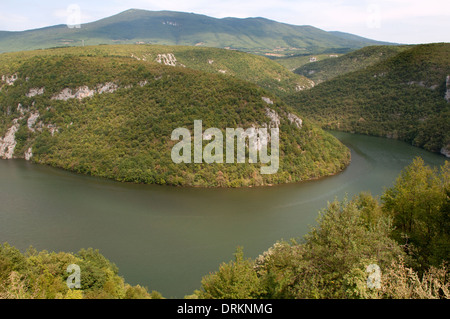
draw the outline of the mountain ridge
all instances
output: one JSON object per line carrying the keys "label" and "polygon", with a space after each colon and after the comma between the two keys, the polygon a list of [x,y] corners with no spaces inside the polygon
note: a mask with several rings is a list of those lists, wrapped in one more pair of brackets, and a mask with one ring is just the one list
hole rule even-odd
{"label": "mountain ridge", "polygon": [[137,9],[130,9],[120,13],[88,23],[81,24],[79,28],[70,28],[64,25],[58,25],[22,31],[0,31],[0,52],[7,52],[48,48],[52,47],[85,45],[149,43],[153,44],[202,46],[234,49],[262,55],[285,55],[302,52],[318,52],[332,48],[350,50],[360,48],[368,45],[383,44],[389,45],[392,43],[376,41],[353,35],[349,38],[308,25],[294,25],[281,22],[262,17],[238,18],[231,17],[221,18],[216,18],[201,14],[173,11],[152,11]]}

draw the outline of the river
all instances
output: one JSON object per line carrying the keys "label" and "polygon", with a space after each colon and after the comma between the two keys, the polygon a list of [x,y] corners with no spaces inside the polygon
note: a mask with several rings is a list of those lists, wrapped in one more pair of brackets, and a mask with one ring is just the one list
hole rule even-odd
{"label": "river", "polygon": [[79,175],[59,169],[34,164],[21,160],[0,160],[0,242],[7,242],[23,251],[31,245],[39,250],[77,252],[82,248],[93,247],[118,266],[120,275],[131,285],[139,284],[160,292],[167,298],[181,298],[199,288],[202,276],[217,270],[221,262],[231,261],[237,246],[243,246],[245,256],[255,258],[280,239],[301,238],[315,224],[319,211],[336,198],[343,199],[346,194],[350,197],[362,191],[368,191],[378,197],[386,187],[391,186],[402,169],[417,156],[421,156],[428,165],[438,166],[444,163],[445,157],[425,151],[395,140],[336,132],[332,132],[352,151],[352,162],[344,171],[334,176],[313,181],[270,187],[231,189],[176,188],[165,186],[125,184],[99,178]]}

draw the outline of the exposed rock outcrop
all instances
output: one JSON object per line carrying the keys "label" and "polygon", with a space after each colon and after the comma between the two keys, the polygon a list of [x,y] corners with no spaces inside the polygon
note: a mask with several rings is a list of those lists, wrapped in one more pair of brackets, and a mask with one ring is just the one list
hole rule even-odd
{"label": "exposed rock outcrop", "polygon": [[28,113],[29,109],[24,107],[23,107],[21,103],[19,103],[17,107],[17,109],[21,115],[24,115],[27,111]]}
{"label": "exposed rock outcrop", "polygon": [[83,86],[78,88],[73,92],[72,89],[68,88],[63,89],[60,93],[52,97],[52,100],[62,100],[66,101],[69,99],[75,98],[80,100],[87,97],[93,96],[95,92],[95,90],[90,90],[88,86]]}
{"label": "exposed rock outcrop", "polygon": [[44,87],[40,88],[31,88],[27,94],[25,95],[28,97],[33,97],[38,95],[42,95],[44,93],[45,89]]}
{"label": "exposed rock outcrop", "polygon": [[273,102],[270,98],[266,97],[262,97],[262,100],[268,104],[272,105],[273,103]]}
{"label": "exposed rock outcrop", "polygon": [[18,75],[16,74],[14,74],[10,76],[6,75],[2,75],[2,80],[4,83],[5,81],[7,85],[13,85],[16,80],[18,79]]}
{"label": "exposed rock outcrop", "polygon": [[73,91],[72,89],[68,88],[63,89],[59,94],[55,95],[50,99],[54,100],[62,100],[66,101],[69,99],[75,98],[80,100],[88,97],[92,97],[94,94],[111,93],[115,92],[119,88],[116,84],[112,82],[108,82],[104,84],[98,84],[95,89],[91,89],[87,86],[83,86],[78,88]]}
{"label": "exposed rock outcrop", "polygon": [[30,131],[34,132],[35,131],[34,126],[36,122],[40,115],[38,111],[34,112],[32,112],[29,117],[27,121],[27,125]]}
{"label": "exposed rock outcrop", "polygon": [[15,139],[15,135],[18,130],[20,126],[17,119],[13,119],[13,126],[10,127],[3,138],[0,138],[0,158],[5,159],[9,159],[13,158],[14,151],[17,143]]}
{"label": "exposed rock outcrop", "polygon": [[450,158],[450,144],[446,145],[446,146],[441,148],[440,153],[445,156]]}
{"label": "exposed rock outcrop", "polygon": [[[271,127],[278,128],[280,124],[280,117],[276,111],[271,109],[268,107],[266,107],[266,116],[268,116],[271,120],[270,125],[269,123],[269,128]],[[295,124],[298,128],[301,128],[303,123],[302,119],[297,116],[297,115],[291,113],[287,113],[283,112],[283,116],[286,116],[288,120],[291,124]],[[266,97],[261,97],[263,98],[261,99],[269,105],[273,105],[274,103],[270,98]]]}
{"label": "exposed rock outcrop", "polygon": [[278,114],[275,110],[269,109],[271,108],[266,107],[266,116],[270,118],[269,128],[278,128],[280,124],[280,118]]}
{"label": "exposed rock outcrop", "polygon": [[33,155],[32,152],[32,148],[30,148],[32,147],[28,148],[24,155],[25,160],[29,161],[29,159],[30,161]]}
{"label": "exposed rock outcrop", "polygon": [[96,93],[100,94],[105,93],[111,93],[115,92],[118,88],[118,86],[113,82],[108,82],[104,84],[100,84],[97,86]]}
{"label": "exposed rock outcrop", "polygon": [[289,120],[291,124],[295,124],[298,128],[301,128],[302,126],[302,118],[301,120],[298,116],[294,115],[296,114],[288,113],[288,120]]}
{"label": "exposed rock outcrop", "polygon": [[175,54],[169,53],[167,54],[158,54],[156,59],[155,61],[162,64],[172,66],[176,66],[177,62],[177,60],[174,55]]}

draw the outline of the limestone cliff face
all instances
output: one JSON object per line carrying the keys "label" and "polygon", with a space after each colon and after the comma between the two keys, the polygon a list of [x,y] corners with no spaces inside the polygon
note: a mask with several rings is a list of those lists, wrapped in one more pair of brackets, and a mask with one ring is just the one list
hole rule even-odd
{"label": "limestone cliff face", "polygon": [[[31,160],[33,156],[32,147],[32,141],[27,141],[27,144],[22,154],[17,154],[16,146],[17,142],[15,136],[21,125],[26,119],[26,125],[29,131],[35,133],[39,133],[46,129],[50,132],[52,137],[59,132],[59,128],[55,125],[51,123],[44,123],[40,120],[41,114],[35,108],[34,102],[29,106],[23,106],[20,102],[17,107],[19,117],[13,120],[10,127],[6,132],[4,136],[0,136],[0,159],[24,158],[27,160]],[[74,89],[69,88],[65,88],[51,97],[51,100],[61,100],[66,101],[70,99],[76,99],[81,100],[92,97],[97,94],[112,93],[121,88],[127,89],[132,87],[132,84],[124,87],[119,87],[115,82],[100,83],[91,88],[87,86],[81,86]],[[298,129],[302,128],[302,119],[295,114],[283,111],[277,112],[273,100],[267,97],[261,97],[266,104],[265,111],[268,121],[261,125],[262,128],[278,128],[283,120]],[[263,144],[267,144],[270,139],[270,135],[266,136],[257,136],[256,130],[259,126],[253,125],[253,131],[249,130],[243,133],[248,140],[247,148],[253,148],[260,150]],[[157,62],[163,63],[167,65],[177,65],[174,55],[160,55]],[[36,87],[28,90],[25,96],[31,98],[45,93],[45,87]],[[3,76],[2,80],[9,85],[14,85],[17,75],[11,76]],[[136,84],[142,87],[148,84],[148,80],[143,80]],[[155,77],[155,80],[159,80],[163,76]],[[250,140],[254,144],[250,146]],[[47,111],[52,108],[48,106]]]}
{"label": "limestone cliff face", "polygon": [[24,156],[26,161],[27,159],[27,161],[31,160],[32,156],[33,156],[32,152],[32,148],[31,147],[25,152]]}
{"label": "limestone cliff face", "polygon": [[181,63],[178,62],[174,54],[172,53],[168,53],[166,54],[158,54],[155,60],[157,62],[165,65],[172,66],[180,66],[185,67],[185,65]]}
{"label": "limestone cliff face", "polygon": [[450,158],[450,144],[446,145],[446,146],[441,148],[440,153],[445,156]]}
{"label": "limestone cliff face", "polygon": [[295,125],[299,128],[303,127],[302,126],[303,121],[296,115],[291,113],[288,113],[288,120],[289,120],[291,124],[295,123]]}
{"label": "limestone cliff face", "polygon": [[[296,115],[292,113],[288,113],[284,112],[283,113],[281,117],[280,116],[277,112],[269,107],[266,107],[266,115],[270,120],[268,127],[278,128],[281,122],[281,119],[287,119],[291,125],[294,125],[301,130],[303,122],[301,118],[300,118]],[[262,100],[268,104],[269,105],[273,105],[274,103],[271,99],[266,97],[262,97]]]}
{"label": "limestone cliff face", "polygon": [[28,97],[33,97],[35,96],[44,94],[45,88],[43,87],[41,88],[31,88],[27,94],[25,95]]}
{"label": "limestone cliff face", "polygon": [[[15,136],[20,127],[19,121],[27,117],[28,115],[27,123],[27,127],[31,132],[35,132],[35,130],[42,130],[41,126],[40,128],[36,127],[36,122],[40,115],[38,111],[30,112],[28,108],[24,108],[20,103],[17,108],[21,115],[20,117],[13,120],[12,123],[13,124],[6,132],[4,137],[0,137],[0,159],[11,159],[15,157],[14,155],[17,142]],[[27,160],[30,160],[32,156],[32,152],[31,147],[22,155],[15,155],[19,157],[23,157]]]}
{"label": "limestone cliff face", "polygon": [[67,88],[63,89],[60,93],[53,96],[52,99],[55,100],[62,100],[66,101],[73,98],[81,100],[85,98],[91,97],[95,94],[112,93],[118,89],[118,87],[114,82],[109,82],[104,84],[98,84],[96,88],[91,89],[87,86],[83,86],[78,88],[74,90]]}
{"label": "limestone cliff face", "polygon": [[[51,123],[45,124],[38,120],[41,115],[37,110],[33,111],[34,107],[34,102],[29,106],[24,106],[19,102],[17,109],[20,116],[12,121],[12,126],[9,127],[4,136],[0,136],[0,159],[11,159],[15,157],[24,158],[30,161],[33,155],[31,147],[28,147],[23,154],[15,154],[17,142],[15,136],[20,127],[20,120],[27,119],[26,124],[30,132],[42,132],[43,129],[48,129],[52,136],[59,132],[59,128],[55,125]],[[80,100],[91,97],[97,94],[112,93],[116,91],[119,87],[115,82],[108,82],[107,83],[99,84],[92,89],[87,86],[82,86],[75,89],[65,88],[60,92],[52,96],[51,100],[62,100],[66,101],[70,99],[76,99]],[[42,87],[32,88],[24,95],[29,98],[44,94],[46,88]],[[0,80],[7,85],[12,86],[18,78],[17,74],[11,75],[1,75]],[[140,87],[146,85],[147,80],[139,82]],[[125,88],[133,87],[131,85]]]}
{"label": "limestone cliff face", "polygon": [[13,122],[13,126],[10,127],[3,138],[0,137],[0,158],[5,159],[9,159],[13,158],[15,147],[17,143],[15,139],[15,135],[18,130],[20,126],[17,119],[16,118]]}
{"label": "limestone cliff face", "polygon": [[18,79],[18,75],[16,74],[12,74],[14,75],[2,75],[1,80],[4,82],[8,85],[13,85],[16,80]]}

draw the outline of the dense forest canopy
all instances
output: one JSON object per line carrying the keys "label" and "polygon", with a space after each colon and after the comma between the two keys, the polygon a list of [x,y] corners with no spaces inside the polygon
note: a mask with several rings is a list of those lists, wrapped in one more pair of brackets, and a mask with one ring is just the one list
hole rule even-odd
{"label": "dense forest canopy", "polygon": [[[184,49],[184,60],[191,53],[194,69],[181,64],[168,65],[156,60],[162,47],[143,47],[140,57],[130,55],[130,51],[141,46],[95,47],[57,49],[33,53],[26,52],[1,55],[0,73],[4,75],[0,95],[0,136],[15,137],[14,157],[28,157],[36,163],[46,164],[80,173],[109,178],[125,182],[211,187],[255,186],[294,182],[335,174],[348,165],[350,158],[349,150],[335,138],[298,114],[273,93],[257,85],[260,79],[273,76],[270,72],[284,68],[270,60],[241,53],[234,53],[236,59],[231,62],[228,51],[213,49]],[[247,163],[177,164],[172,161],[171,150],[176,142],[170,139],[172,131],[178,128],[188,128],[192,133],[194,120],[202,120],[204,128],[219,128],[225,137],[225,129],[277,127],[280,133],[279,168],[276,174],[264,175],[260,174],[261,163]],[[200,70],[199,54],[206,68],[210,64],[205,57],[212,51],[219,59],[213,63],[236,64],[235,70],[240,70],[240,77]],[[252,83],[239,79],[247,77],[247,72],[257,74]],[[255,61],[244,69],[238,66],[246,61]]]}
{"label": "dense forest canopy", "polygon": [[412,46],[387,59],[356,71],[337,76],[316,86],[310,90],[294,93],[286,100],[288,104],[293,106],[300,112],[325,128],[385,137],[399,139],[433,152],[440,152],[444,154],[450,154],[450,103],[448,99],[450,84],[450,43],[438,43]]}

